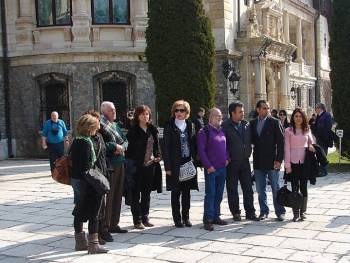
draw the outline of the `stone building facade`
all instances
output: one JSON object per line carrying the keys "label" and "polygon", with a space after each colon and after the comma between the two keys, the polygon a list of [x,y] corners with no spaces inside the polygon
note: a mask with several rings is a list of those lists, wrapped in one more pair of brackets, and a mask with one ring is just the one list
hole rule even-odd
{"label": "stone building facade", "polygon": [[[261,99],[265,99],[270,102],[271,108],[284,109],[291,113],[292,109],[298,106],[302,107],[308,114],[312,113],[316,101],[324,101],[324,93],[317,97],[319,90],[317,83],[316,72],[321,60],[316,60],[317,30],[316,26],[317,10],[313,9],[313,0],[226,0],[222,1],[212,0],[204,0],[206,10],[211,19],[216,42],[217,56],[217,63],[216,74],[218,82],[218,92],[217,103],[225,110],[230,102],[234,99],[240,99],[246,106],[246,111],[251,117],[254,112],[256,102]],[[239,84],[239,91],[233,94],[229,90],[226,79],[223,74],[223,64],[225,60],[236,66],[241,77]]]}
{"label": "stone building facade", "polygon": [[[57,0],[53,1],[33,0],[6,0],[6,18],[9,63],[10,70],[9,74],[11,134],[15,141],[15,156],[44,156],[39,143],[41,126],[53,110],[57,110],[62,118],[71,129],[74,125],[75,120],[85,111],[92,108],[99,109],[100,101],[107,100],[115,102],[121,121],[125,118],[127,111],[142,103],[148,104],[155,113],[154,86],[152,78],[144,61],[144,51],[146,46],[145,33],[147,22],[148,0]],[[3,114],[0,120],[1,131],[3,135],[5,125]],[[3,107],[2,95],[0,97],[0,107]]]}
{"label": "stone building facade", "polygon": [[[0,143],[0,160],[6,151],[6,113],[10,118],[10,129],[16,156],[44,156],[39,144],[39,131],[52,110],[57,110],[70,128],[74,128],[74,123],[81,113],[91,108],[99,109],[100,101],[106,100],[115,101],[122,121],[126,112],[141,103],[148,104],[155,113],[154,83],[145,63],[144,52],[146,46],[145,35],[147,20],[148,0],[5,0],[6,10],[6,22],[9,64],[9,111],[0,115],[0,129],[2,136]],[[203,0],[204,7],[211,21],[216,47],[216,74],[217,86],[216,103],[225,113],[232,100],[239,99],[244,102],[247,118],[252,116],[256,102],[260,99],[267,99],[273,108],[286,110],[289,114],[295,106],[301,106],[311,115],[315,102],[321,101],[330,106],[331,96],[328,51],[329,34],[325,29],[329,17],[313,8],[315,0]],[[228,80],[228,71],[234,69],[240,76],[237,91]],[[3,81],[0,81],[0,112],[5,112],[5,107]]]}

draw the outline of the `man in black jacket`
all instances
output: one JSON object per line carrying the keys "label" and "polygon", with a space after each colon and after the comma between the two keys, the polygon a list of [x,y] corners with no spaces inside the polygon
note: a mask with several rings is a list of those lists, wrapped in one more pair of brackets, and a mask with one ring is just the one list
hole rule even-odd
{"label": "man in black jacket", "polygon": [[279,221],[283,221],[285,218],[285,208],[277,203],[276,198],[279,188],[279,177],[281,164],[283,160],[284,150],[284,143],[283,128],[279,120],[270,116],[269,113],[269,104],[264,100],[258,101],[256,109],[258,113],[258,117],[250,122],[251,126],[252,141],[253,147],[253,158],[254,174],[258,195],[260,210],[259,220],[262,220],[268,217],[269,209],[267,202],[266,187],[266,177],[268,176],[271,185],[273,197],[273,202],[276,216]]}
{"label": "man in black jacket", "polygon": [[227,168],[226,184],[229,208],[233,216],[234,221],[241,221],[239,204],[238,181],[240,182],[243,194],[243,202],[246,214],[246,219],[253,220],[259,220],[255,213],[253,193],[251,178],[251,171],[249,159],[252,151],[251,142],[251,132],[249,123],[243,119],[244,117],[244,110],[242,102],[234,102],[229,105],[229,110],[230,118],[225,121],[222,126],[226,137],[226,141],[228,152],[229,152],[230,162]]}

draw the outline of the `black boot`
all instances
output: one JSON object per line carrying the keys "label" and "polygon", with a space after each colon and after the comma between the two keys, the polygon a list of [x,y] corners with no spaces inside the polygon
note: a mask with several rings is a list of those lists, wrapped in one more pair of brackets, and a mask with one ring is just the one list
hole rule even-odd
{"label": "black boot", "polygon": [[299,220],[300,218],[300,210],[298,209],[293,208],[293,222],[295,222]]}
{"label": "black boot", "polygon": [[184,211],[183,209],[182,213],[182,217],[183,223],[186,227],[192,227],[192,224],[189,219],[189,211]]}
{"label": "black boot", "polygon": [[305,214],[307,207],[308,197],[303,197],[303,201],[300,212],[300,218],[301,220],[305,220],[306,218]]}

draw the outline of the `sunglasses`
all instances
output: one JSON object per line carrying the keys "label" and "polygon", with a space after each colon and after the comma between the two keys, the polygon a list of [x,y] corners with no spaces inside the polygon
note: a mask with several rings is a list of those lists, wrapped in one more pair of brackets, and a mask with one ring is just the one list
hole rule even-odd
{"label": "sunglasses", "polygon": [[185,111],[185,109],[175,109],[175,113],[179,112],[184,113]]}

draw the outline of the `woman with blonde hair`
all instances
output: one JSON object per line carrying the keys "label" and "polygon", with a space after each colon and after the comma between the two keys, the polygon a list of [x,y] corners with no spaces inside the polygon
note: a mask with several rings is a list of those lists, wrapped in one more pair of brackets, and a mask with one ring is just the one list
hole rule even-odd
{"label": "woman with blonde hair", "polygon": [[[171,191],[171,202],[173,219],[176,227],[182,227],[184,226],[191,227],[192,225],[189,219],[190,201],[190,190],[198,190],[197,173],[192,161],[196,154],[195,131],[194,126],[191,121],[188,120],[190,113],[190,106],[188,102],[183,100],[174,101],[171,111],[171,117],[164,129],[164,147],[163,156],[166,175],[166,186],[168,191]],[[180,214],[180,198],[181,196],[182,210]]]}
{"label": "woman with blonde hair", "polygon": [[[98,221],[103,199],[103,194],[98,194],[93,186],[87,181],[86,176],[90,169],[94,167],[99,153],[96,153],[94,149],[92,138],[100,128],[99,119],[91,114],[84,114],[78,119],[76,130],[76,135],[71,147],[72,169],[71,182],[74,192],[74,199],[75,207],[73,211],[75,236],[75,250],[79,251],[87,249],[89,254],[106,253],[109,251],[104,248],[99,246],[98,237]],[[85,222],[88,221],[88,229],[89,233],[87,242],[85,232],[83,232],[83,222]]]}

